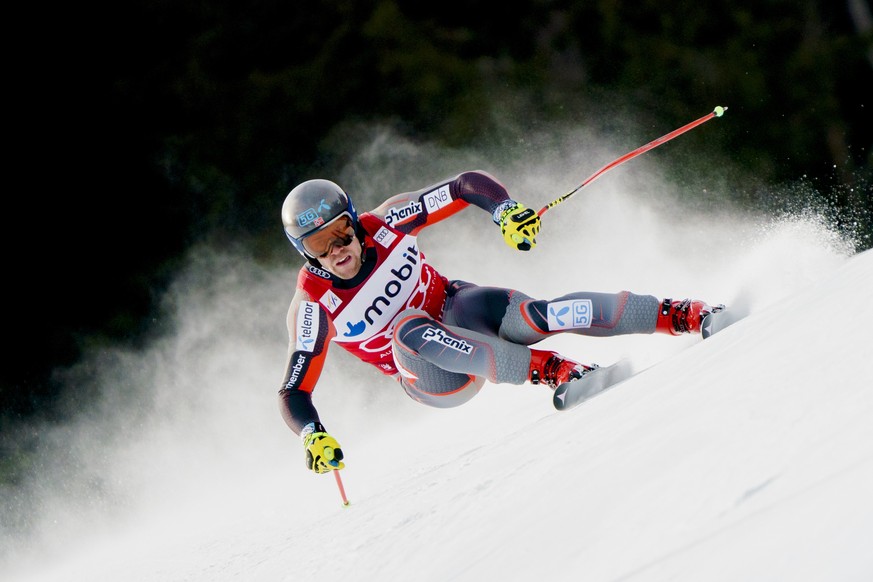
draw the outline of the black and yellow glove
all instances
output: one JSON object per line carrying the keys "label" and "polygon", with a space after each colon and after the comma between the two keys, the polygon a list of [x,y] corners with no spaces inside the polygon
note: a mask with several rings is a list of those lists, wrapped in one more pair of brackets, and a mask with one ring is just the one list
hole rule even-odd
{"label": "black and yellow glove", "polygon": [[510,247],[523,251],[528,251],[536,246],[536,238],[541,226],[541,220],[536,211],[512,200],[509,200],[500,205],[495,213],[495,222],[499,224],[505,241]]}
{"label": "black and yellow glove", "polygon": [[307,468],[317,473],[326,473],[333,470],[340,470],[344,468],[343,457],[343,452],[335,438],[329,435],[320,423],[309,423],[303,429],[301,435],[306,453],[306,464]]}

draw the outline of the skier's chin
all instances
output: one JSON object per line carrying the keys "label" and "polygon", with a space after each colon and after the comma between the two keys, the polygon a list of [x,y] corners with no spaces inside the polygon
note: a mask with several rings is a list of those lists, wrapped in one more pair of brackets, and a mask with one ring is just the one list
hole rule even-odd
{"label": "skier's chin", "polygon": [[354,259],[353,254],[349,254],[332,262],[331,272],[338,277],[344,279],[348,279],[352,277],[356,274],[357,270]]}

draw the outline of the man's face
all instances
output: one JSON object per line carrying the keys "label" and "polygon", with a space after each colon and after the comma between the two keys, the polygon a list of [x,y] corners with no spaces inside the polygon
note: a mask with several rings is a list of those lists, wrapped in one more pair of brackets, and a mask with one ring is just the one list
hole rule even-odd
{"label": "man's face", "polygon": [[319,257],[318,260],[324,268],[336,276],[345,280],[353,278],[360,271],[362,264],[362,246],[357,237],[353,237],[351,242],[345,246],[341,246],[337,244],[333,245],[331,249],[326,256]]}
{"label": "man's face", "polygon": [[343,214],[333,220],[316,232],[303,239],[303,246],[310,255],[315,256],[324,268],[341,279],[349,279],[358,273],[362,263],[362,247],[355,234],[355,230],[351,219],[347,214]]}

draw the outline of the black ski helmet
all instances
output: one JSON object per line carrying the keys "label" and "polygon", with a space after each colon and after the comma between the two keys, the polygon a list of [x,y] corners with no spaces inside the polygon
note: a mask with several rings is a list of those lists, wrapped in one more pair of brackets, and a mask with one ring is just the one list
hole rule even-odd
{"label": "black ski helmet", "polygon": [[338,185],[331,181],[323,179],[312,179],[299,184],[287,195],[282,207],[281,215],[286,235],[297,250],[306,258],[312,261],[317,259],[306,251],[303,245],[303,239],[321,229],[332,220],[347,212],[357,234],[358,222],[357,214],[350,198]]}

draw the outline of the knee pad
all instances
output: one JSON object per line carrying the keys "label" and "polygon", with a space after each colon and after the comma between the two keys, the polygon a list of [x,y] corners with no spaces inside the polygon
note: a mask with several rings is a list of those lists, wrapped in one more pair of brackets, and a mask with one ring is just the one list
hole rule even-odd
{"label": "knee pad", "polygon": [[[436,378],[428,374],[424,380],[401,377],[400,382],[408,396],[420,403],[437,408],[451,408],[459,406],[471,400],[481,389],[484,384],[485,379],[449,372],[436,368],[437,372],[434,376],[445,375],[440,381],[435,382]],[[453,389],[439,391],[433,386],[454,387]]]}
{"label": "knee pad", "polygon": [[[393,356],[395,364],[401,375],[400,381],[406,392],[413,399],[424,404],[439,408],[449,408],[461,405],[473,398],[484,384],[484,379],[468,374],[446,370],[428,361],[418,353],[416,344],[419,339],[415,333],[416,328],[435,325],[435,320],[422,310],[409,309],[402,312],[398,317],[393,334]],[[410,334],[414,345],[410,345],[403,339]]]}

